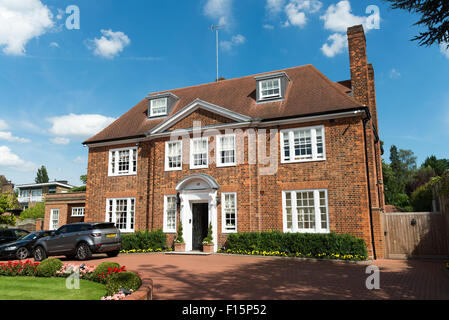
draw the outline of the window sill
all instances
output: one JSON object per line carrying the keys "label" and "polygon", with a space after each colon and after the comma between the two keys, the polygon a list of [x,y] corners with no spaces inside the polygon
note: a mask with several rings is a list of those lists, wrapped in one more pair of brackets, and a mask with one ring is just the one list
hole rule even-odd
{"label": "window sill", "polygon": [[210,167],[208,166],[198,166],[196,167],[189,167],[190,170],[204,169],[208,169]]}
{"label": "window sill", "polygon": [[182,171],[182,167],[178,168],[165,168],[165,172],[178,171]]}
{"label": "window sill", "polygon": [[222,234],[231,234],[239,232],[237,230],[231,231],[225,230],[227,231],[223,230],[222,229]]}
{"label": "window sill", "polygon": [[230,167],[236,167],[236,163],[226,164],[218,164],[217,162],[216,166],[217,168]]}
{"label": "window sill", "polygon": [[115,177],[130,176],[137,176],[137,173],[130,173],[128,174],[108,174],[108,177]]}
{"label": "window sill", "polygon": [[288,161],[284,160],[281,160],[281,164],[286,164],[297,163],[314,162],[322,162],[328,160],[325,158],[321,159],[312,159],[296,160],[292,160]]}

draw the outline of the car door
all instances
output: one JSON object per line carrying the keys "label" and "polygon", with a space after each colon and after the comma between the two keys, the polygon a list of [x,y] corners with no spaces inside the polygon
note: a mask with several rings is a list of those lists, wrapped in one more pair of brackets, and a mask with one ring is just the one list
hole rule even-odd
{"label": "car door", "polygon": [[13,234],[12,230],[7,229],[5,230],[0,230],[0,244],[8,243],[9,242],[13,241]]}
{"label": "car door", "polygon": [[63,235],[67,232],[68,226],[62,226],[51,236],[46,240],[47,250],[49,254],[54,254],[60,252],[61,252],[61,250],[63,239]]}
{"label": "car door", "polygon": [[76,241],[79,233],[81,231],[80,226],[75,224],[76,225],[67,225],[67,227],[66,231],[62,236],[60,243],[60,246],[61,252],[67,253],[75,250]]}

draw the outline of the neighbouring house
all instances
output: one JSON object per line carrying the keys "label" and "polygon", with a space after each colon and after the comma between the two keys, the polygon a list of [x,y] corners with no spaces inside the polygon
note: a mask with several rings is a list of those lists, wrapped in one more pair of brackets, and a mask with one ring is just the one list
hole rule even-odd
{"label": "neighbouring house", "polygon": [[49,194],[64,193],[75,187],[68,184],[67,181],[52,181],[54,182],[42,183],[29,184],[21,185],[17,185],[16,188],[18,191],[18,199],[21,206],[23,210],[33,206],[37,203],[44,202],[44,195]]}
{"label": "neighbouring house", "polygon": [[69,192],[65,193],[45,194],[45,206],[44,229],[49,230],[55,230],[66,224],[84,222],[85,210],[86,196],[86,192]]}
{"label": "neighbouring house", "polygon": [[0,194],[13,193],[14,191],[14,185],[11,181],[7,180],[5,176],[4,175],[0,175]]}
{"label": "neighbouring house", "polygon": [[[348,233],[364,239],[371,257],[383,257],[383,250],[381,216],[384,206],[379,133],[373,66],[367,62],[365,33],[362,26],[355,26],[348,29],[350,68],[350,80],[333,82],[311,64],[211,83],[150,94],[104,130],[84,142],[89,148],[85,221],[113,221],[122,232],[161,229],[168,235],[167,240],[172,245],[179,225],[182,221],[186,250],[199,250],[210,221],[212,225],[215,250],[223,246],[229,233],[276,230],[286,232],[325,233]],[[57,220],[47,219],[45,223],[48,227]]]}

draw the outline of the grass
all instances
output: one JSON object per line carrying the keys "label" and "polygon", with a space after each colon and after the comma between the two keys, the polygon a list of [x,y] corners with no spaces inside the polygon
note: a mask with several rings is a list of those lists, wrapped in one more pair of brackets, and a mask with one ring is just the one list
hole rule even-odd
{"label": "grass", "polygon": [[90,281],[84,280],[80,280],[80,290],[73,289],[71,290],[66,288],[66,278],[46,278],[24,277],[0,277],[0,300],[100,300],[106,293],[106,289],[105,285]]}

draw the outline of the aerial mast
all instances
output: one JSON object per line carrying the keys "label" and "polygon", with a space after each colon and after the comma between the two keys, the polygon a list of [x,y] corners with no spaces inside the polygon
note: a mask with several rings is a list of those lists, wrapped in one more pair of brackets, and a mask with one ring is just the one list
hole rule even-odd
{"label": "aerial mast", "polygon": [[223,28],[226,25],[219,25],[217,26],[213,25],[209,28],[213,31],[215,31],[216,35],[216,73],[217,71],[216,77],[216,81],[220,80],[219,79],[219,44],[218,40],[219,34],[219,30]]}

